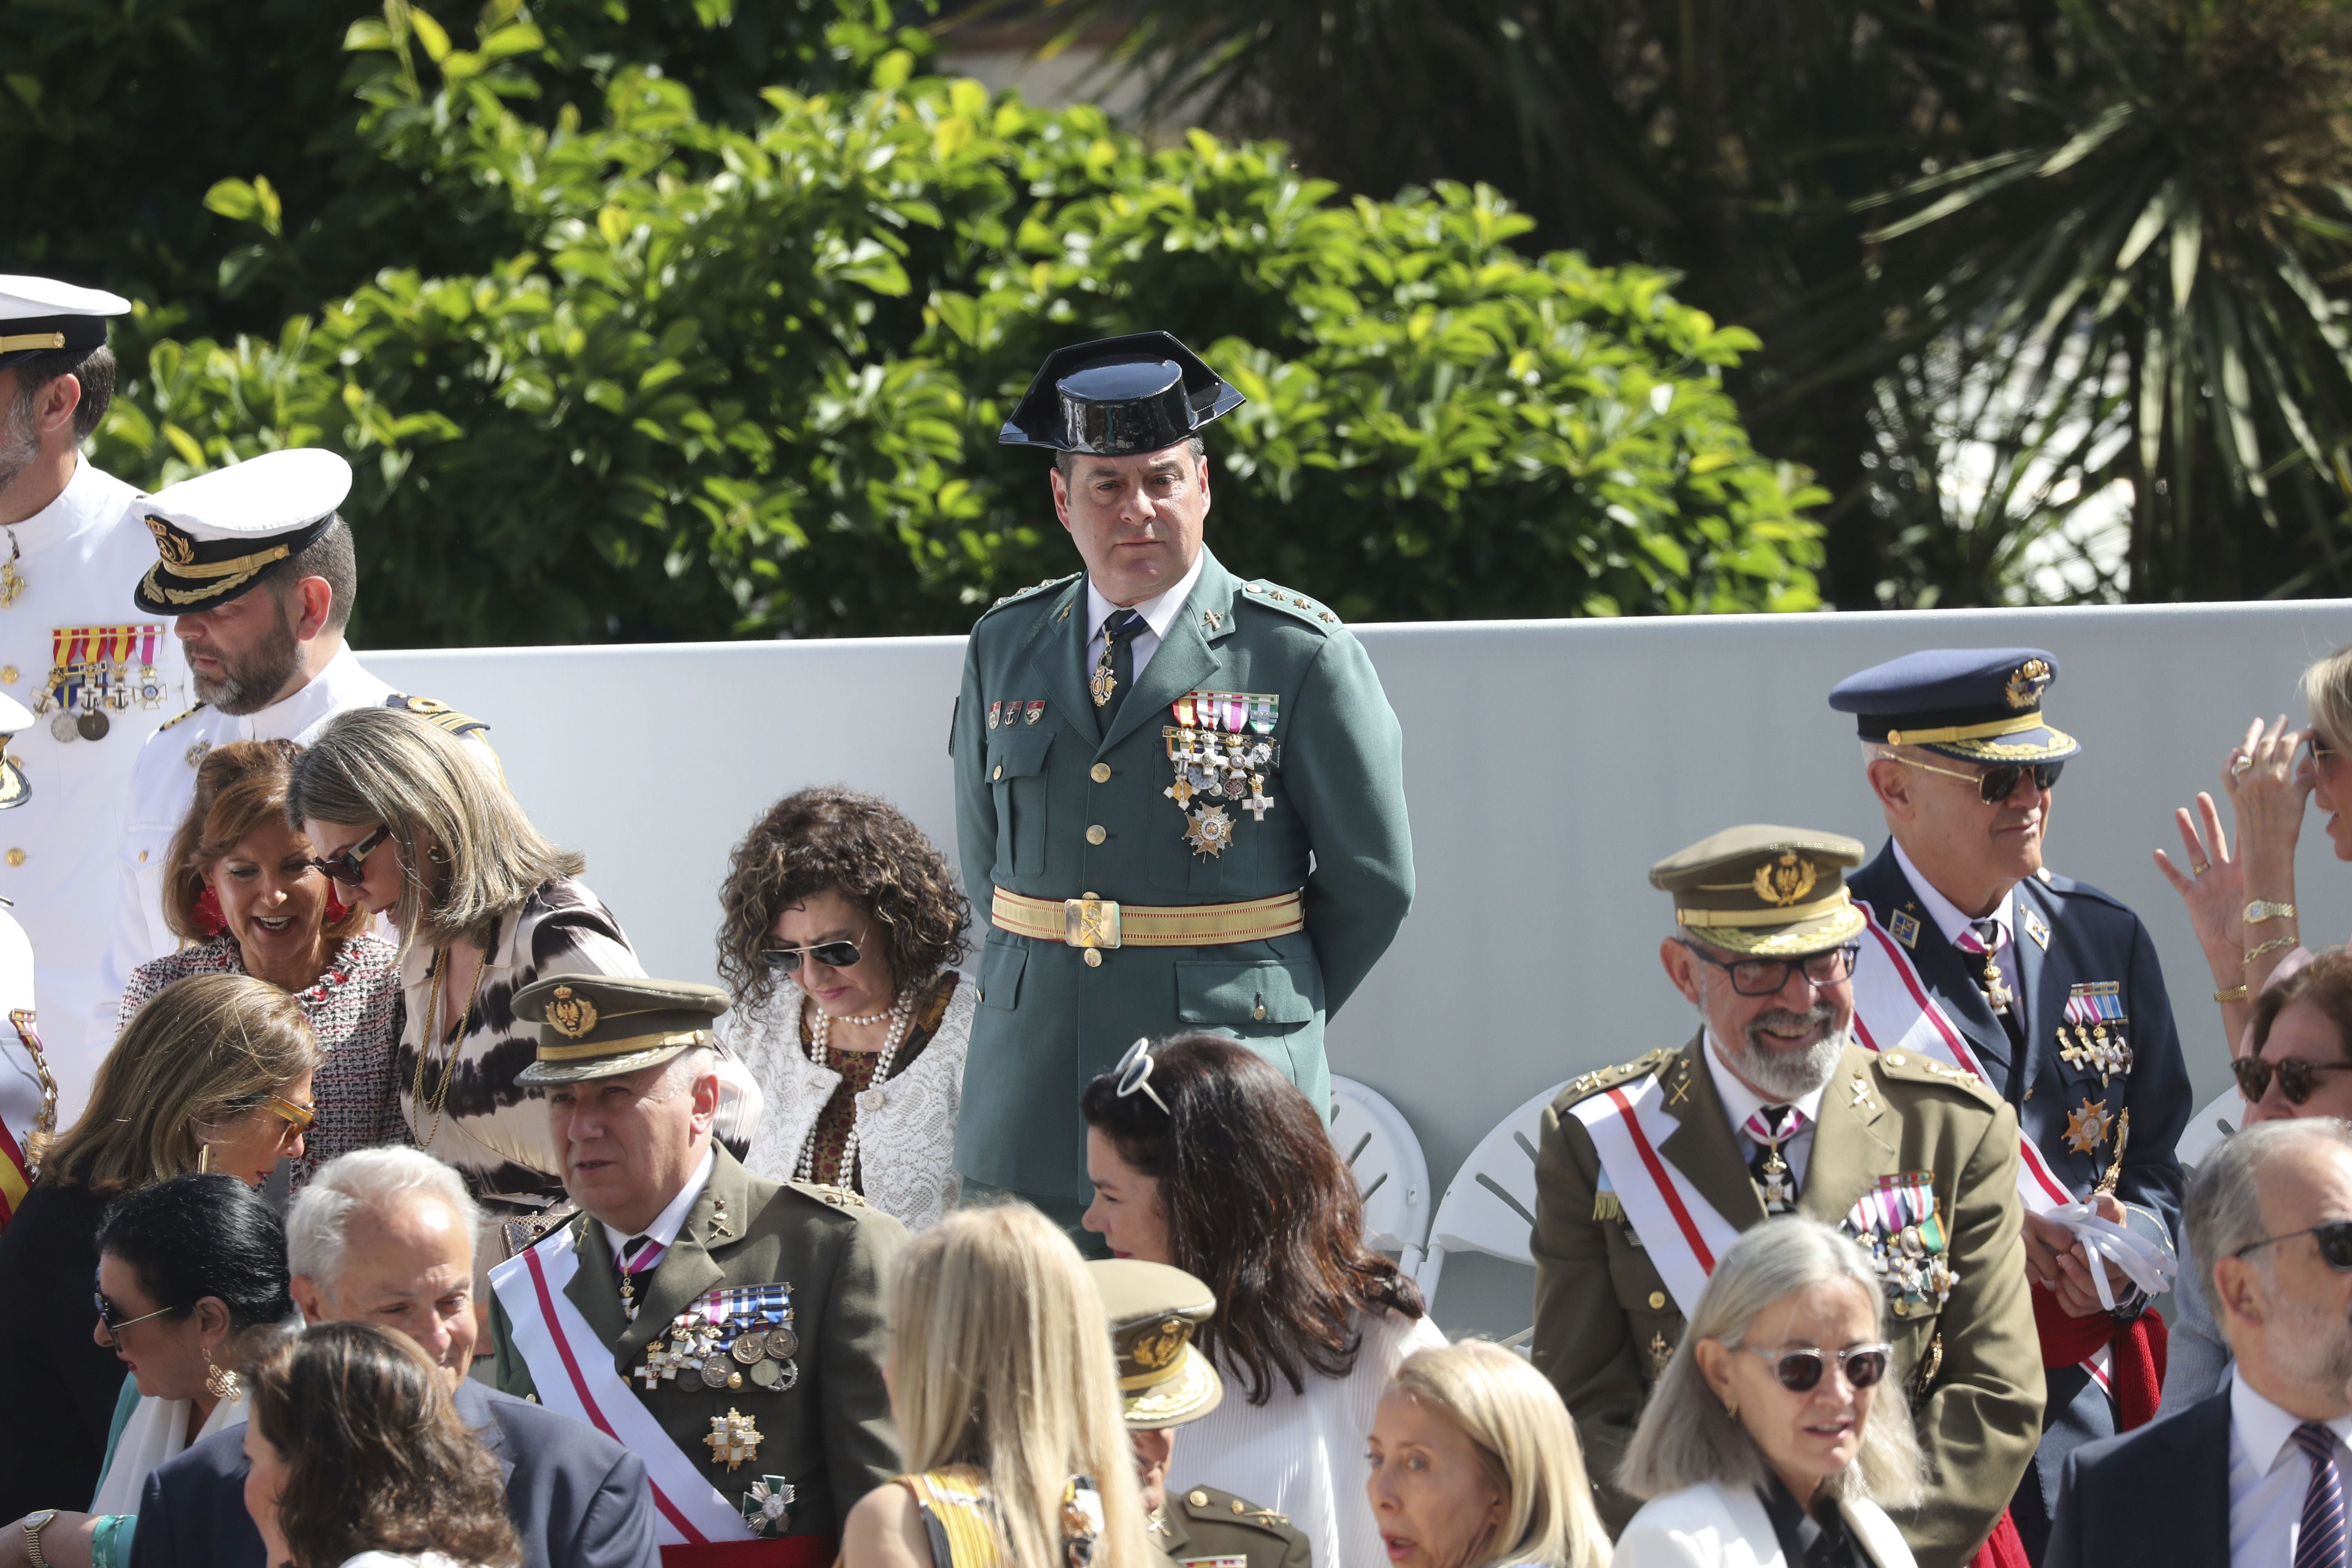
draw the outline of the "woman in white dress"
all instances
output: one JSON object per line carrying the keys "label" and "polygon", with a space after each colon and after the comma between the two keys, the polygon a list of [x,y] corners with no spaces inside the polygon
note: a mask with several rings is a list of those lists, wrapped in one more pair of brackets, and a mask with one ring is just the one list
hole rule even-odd
{"label": "woman in white dress", "polygon": [[1082,1222],[1117,1255],[1174,1265],[1209,1285],[1220,1304],[1197,1341],[1228,1382],[1221,1406],[1189,1427],[1170,1468],[1169,1490],[1213,1486],[1284,1514],[1310,1541],[1314,1563],[1352,1568],[1381,1561],[1384,1552],[1360,1483],[1366,1439],[1383,1393],[1408,1355],[1447,1342],[1425,1313],[1419,1291],[1395,1263],[1365,1245],[1361,1198],[1317,1107],[1256,1050],[1223,1035],[1183,1035],[1154,1046],[1143,1041],[1084,1091],[1088,1173],[1097,1194]]}
{"label": "woman in white dress", "polygon": [[1900,1388],[1882,1388],[1893,1354],[1883,1331],[1883,1291],[1866,1256],[1853,1240],[1814,1221],[1790,1215],[1748,1231],[1719,1260],[1644,1411],[1616,1478],[1622,1490],[1646,1500],[1618,1540],[1613,1563],[1619,1568],[1912,1568],[1915,1559],[1884,1509],[1916,1502],[1923,1490],[1923,1462]]}
{"label": "woman in white dress", "polygon": [[744,1163],[760,1175],[847,1187],[918,1232],[938,1222],[960,1196],[952,1159],[963,1068],[976,999],[972,983],[957,973],[971,910],[944,858],[911,821],[881,798],[835,786],[803,789],[772,806],[735,849],[723,889],[719,969],[737,1005],[718,1030],[758,1081],[768,1107]]}
{"label": "woman in white dress", "polygon": [[337,1321],[278,1338],[249,1364],[251,1415],[243,1444],[250,1465],[245,1500],[273,1568],[519,1568],[522,1552],[506,1510],[504,1471],[456,1412],[446,1377],[411,1339],[373,1323]]}

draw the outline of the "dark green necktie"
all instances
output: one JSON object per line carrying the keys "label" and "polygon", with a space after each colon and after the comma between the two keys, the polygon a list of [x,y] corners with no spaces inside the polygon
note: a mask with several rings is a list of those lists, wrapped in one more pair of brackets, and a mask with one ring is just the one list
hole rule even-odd
{"label": "dark green necktie", "polygon": [[[1113,611],[1104,622],[1105,649],[1097,665],[1095,692],[1102,732],[1108,734],[1134,681],[1133,640],[1149,626],[1142,616],[1132,609],[1123,608]],[[1104,675],[1108,670],[1107,690]]]}

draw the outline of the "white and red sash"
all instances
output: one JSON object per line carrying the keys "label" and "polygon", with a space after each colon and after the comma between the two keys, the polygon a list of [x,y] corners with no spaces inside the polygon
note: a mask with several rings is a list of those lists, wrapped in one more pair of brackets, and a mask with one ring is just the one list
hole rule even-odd
{"label": "white and red sash", "polygon": [[639,1457],[646,1466],[656,1510],[656,1539],[665,1547],[751,1541],[756,1539],[738,1510],[706,1477],[699,1463],[677,1445],[614,1364],[613,1353],[563,1292],[580,1267],[573,1227],[568,1227],[490,1270],[490,1283],[508,1318],[512,1343],[528,1366],[542,1405],[593,1426]]}
{"label": "white and red sash", "polygon": [[1723,1251],[1738,1239],[1740,1230],[1708,1204],[1685,1175],[1657,1151],[1680,1122],[1667,1110],[1659,1077],[1655,1075],[1594,1094],[1570,1106],[1570,1113],[1584,1125],[1629,1223],[1686,1321],[1694,1315],[1700,1293]]}

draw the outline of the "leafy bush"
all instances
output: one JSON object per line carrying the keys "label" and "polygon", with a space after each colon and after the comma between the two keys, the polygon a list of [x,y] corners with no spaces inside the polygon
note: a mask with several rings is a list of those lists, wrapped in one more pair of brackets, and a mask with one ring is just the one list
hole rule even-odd
{"label": "leafy bush", "polygon": [[[533,84],[511,65],[543,47],[530,22],[494,10],[475,49],[460,50],[422,14],[396,6],[351,36],[375,68],[360,73],[365,143],[444,211],[516,242],[491,265],[436,277],[396,267],[268,337],[175,341],[172,310],[142,310],[99,460],[150,486],[278,445],[328,445],[354,459],[369,640],[420,644],[960,631],[992,596],[1075,564],[1051,513],[1040,457],[996,447],[993,432],[1048,346],[1159,325],[1179,331],[1252,398],[1213,431],[1213,545],[1234,569],[1279,577],[1361,619],[1811,608],[1820,544],[1805,477],[1752,451],[1719,379],[1755,340],[1671,299],[1665,274],[1514,250],[1528,224],[1489,191],[1450,185],[1342,205],[1269,145],[1223,145],[1204,135],[1155,153],[1086,108],[1049,114],[969,82],[915,77],[913,53],[882,53],[867,89],[840,97],[768,90],[769,116],[745,127],[702,120],[687,86],[640,69],[615,71],[596,125],[573,104],[536,121],[515,107]],[[252,225],[260,268],[298,216],[257,181],[217,184],[212,209]]]}

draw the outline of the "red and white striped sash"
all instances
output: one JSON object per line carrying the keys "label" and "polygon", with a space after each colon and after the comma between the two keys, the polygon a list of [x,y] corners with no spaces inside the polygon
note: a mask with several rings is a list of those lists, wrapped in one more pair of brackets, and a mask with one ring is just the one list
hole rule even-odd
{"label": "red and white striped sash", "polygon": [[1680,1123],[1666,1109],[1660,1079],[1656,1074],[1594,1094],[1570,1106],[1570,1113],[1584,1125],[1624,1214],[1685,1318],[1689,1319],[1717,1258],[1741,1234],[1657,1150]]}

